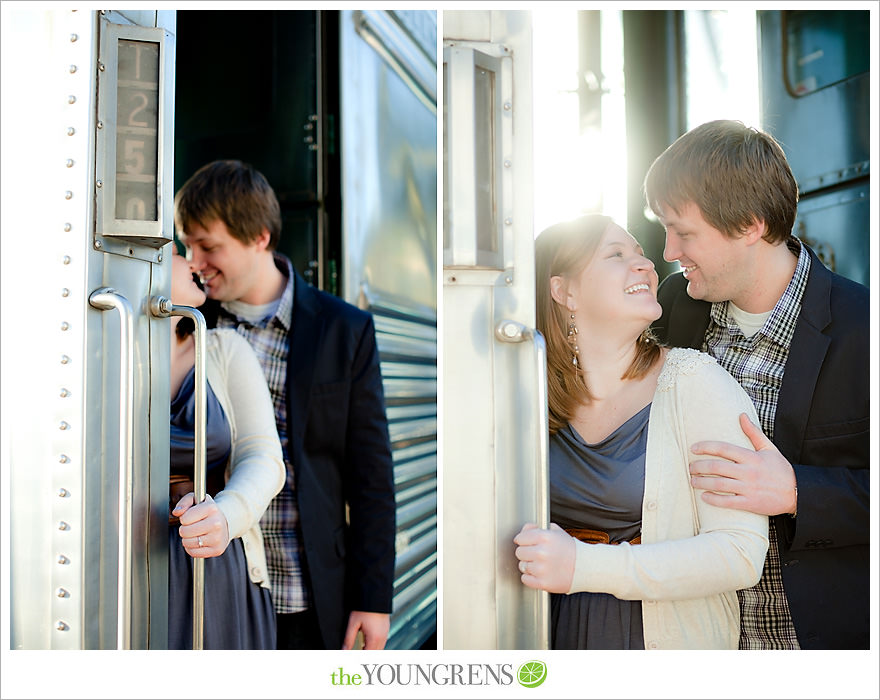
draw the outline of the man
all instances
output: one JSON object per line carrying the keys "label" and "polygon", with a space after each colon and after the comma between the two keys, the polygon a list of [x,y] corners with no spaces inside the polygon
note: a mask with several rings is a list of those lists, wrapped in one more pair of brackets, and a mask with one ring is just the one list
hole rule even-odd
{"label": "man", "polygon": [[869,296],[867,288],[829,271],[808,247],[791,234],[798,200],[797,184],[780,146],[771,136],[733,121],[713,121],[684,134],[655,160],[645,178],[646,200],[666,229],[665,260],[679,262],[683,270],[666,278],[657,294],[664,311],[653,330],[670,345],[694,347],[710,353],[739,381],[755,404],[762,427],[740,420],[756,451],[740,449],[721,442],[706,442],[691,447],[700,460],[691,464],[692,484],[710,504],[771,515],[770,546],[760,583],[741,592],[741,649],[868,649],[869,645]]}
{"label": "man", "polygon": [[216,161],[201,168],[182,186],[175,199],[175,225],[193,268],[199,274],[209,299],[203,310],[209,326],[232,327],[248,339],[260,359],[275,405],[277,426],[288,471],[286,484],[261,519],[278,628],[279,649],[352,648],[359,630],[367,649],[383,649],[388,635],[393,589],[395,517],[392,464],[374,327],[371,315],[307,284],[285,256],[275,252],[282,232],[278,199],[263,175],[245,163],[231,161]]}

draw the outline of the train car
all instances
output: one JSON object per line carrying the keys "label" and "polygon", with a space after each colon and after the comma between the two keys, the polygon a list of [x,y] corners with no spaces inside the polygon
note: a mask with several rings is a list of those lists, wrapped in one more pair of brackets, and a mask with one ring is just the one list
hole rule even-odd
{"label": "train car", "polygon": [[390,650],[433,646],[437,605],[437,430],[436,161],[437,155],[436,11],[340,11],[90,10],[3,3],[3,424],[4,530],[9,538],[9,641],[11,649],[162,649],[167,647],[169,412],[169,332],[165,302],[170,293],[173,193],[200,165],[219,158],[241,158],[264,172],[280,197],[284,226],[282,248],[310,283],[370,311],[375,319],[393,453],[398,525]]}
{"label": "train car", "polygon": [[[534,71],[542,49],[533,38],[543,10],[525,11],[448,11],[443,14],[444,85],[443,348],[443,648],[546,649],[550,640],[547,599],[521,585],[512,539],[525,522],[547,522],[547,411],[543,341],[535,328],[534,276],[535,194],[539,180],[558,174],[537,169],[536,141],[548,125],[538,121],[540,85]],[[870,19],[868,10],[760,11],[751,20],[752,41],[732,42],[757,47],[751,97],[759,107],[760,125],[783,142],[802,196],[794,232],[815,248],[829,268],[867,285],[869,280]],[[621,36],[620,77],[623,82],[625,138],[610,148],[626,160],[624,224],[641,242],[662,278],[674,269],[662,259],[665,231],[646,208],[641,183],[650,164],[668,145],[691,127],[688,105],[709,88],[692,79],[693,47],[703,41],[716,62],[705,73],[724,76],[716,11],[613,10]],[[603,64],[603,11],[566,10],[566,20],[577,34],[577,62],[553,67],[558,74],[577,76],[568,89],[579,107],[576,123],[604,134],[617,113],[603,114],[603,95],[614,92],[611,66]],[[573,159],[597,155],[579,151],[573,141],[563,153]],[[583,202],[603,202],[593,191],[581,191]],[[561,28],[547,34],[558,42]]]}
{"label": "train car", "polygon": [[446,11],[443,15],[444,108],[443,341],[443,646],[447,649],[546,648],[549,640],[549,596],[520,585],[511,539],[526,520],[547,526],[547,430],[544,343],[535,326],[532,208],[532,89],[530,12],[523,11]]}
{"label": "train car", "polygon": [[866,10],[793,10],[781,12],[761,11],[757,12],[760,49],[760,86],[763,126],[781,142],[798,184],[800,198],[794,234],[812,247],[828,268],[865,285],[870,285],[870,79],[870,12]]}

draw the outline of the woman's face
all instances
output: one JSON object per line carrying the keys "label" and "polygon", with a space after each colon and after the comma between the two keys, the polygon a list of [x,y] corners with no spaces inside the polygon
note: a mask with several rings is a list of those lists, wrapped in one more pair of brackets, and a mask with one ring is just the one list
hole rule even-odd
{"label": "woman's face", "polygon": [[206,293],[198,287],[194,279],[189,264],[186,259],[173,250],[172,261],[171,300],[173,304],[177,305],[197,307],[201,306],[206,300]]}
{"label": "woman's face", "polygon": [[629,321],[642,329],[661,316],[662,310],[656,299],[658,276],[651,260],[645,256],[641,245],[628,233],[612,222],[604,231],[594,255],[581,273],[569,281],[569,302],[578,316],[592,327],[612,327]]}

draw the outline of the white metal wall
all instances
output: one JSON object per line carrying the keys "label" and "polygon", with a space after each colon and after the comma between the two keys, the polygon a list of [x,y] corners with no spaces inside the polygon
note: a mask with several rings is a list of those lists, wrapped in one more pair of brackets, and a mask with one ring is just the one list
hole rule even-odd
{"label": "white metal wall", "polygon": [[[448,649],[547,648],[547,595],[527,589],[520,583],[512,539],[526,520],[546,524],[546,479],[541,470],[546,451],[541,338],[535,331],[532,189],[531,13],[519,11],[444,11],[445,207],[443,294],[443,489],[441,561],[443,570],[442,645]],[[521,342],[502,342],[495,330],[506,320],[507,339]],[[478,162],[485,155],[492,163]]]}
{"label": "white metal wall", "polygon": [[[115,178],[116,164],[103,161],[101,130],[115,124],[116,103],[102,103],[108,74],[100,38],[109,26],[158,25],[167,65],[173,66],[173,12],[135,12],[130,18],[114,12],[25,9],[20,5],[3,17],[4,84],[4,95],[16,95],[15,110],[4,110],[3,207],[3,475],[9,475],[8,496],[10,551],[10,643],[13,648],[42,649],[114,648],[121,644],[117,617],[118,485],[122,438],[120,317],[115,311],[99,311],[88,303],[92,291],[111,286],[131,304],[133,373],[130,407],[135,428],[131,451],[133,468],[131,626],[131,647],[164,646],[167,621],[167,543],[161,541],[160,517],[167,517],[168,439],[168,322],[152,320],[147,305],[152,294],[168,293],[170,260],[163,260],[162,216],[156,226],[158,237],[148,242],[109,240],[95,222],[101,218],[102,186]],[[159,184],[172,176],[169,150]],[[26,69],[6,71],[6,65],[21,63],[27,56]]]}

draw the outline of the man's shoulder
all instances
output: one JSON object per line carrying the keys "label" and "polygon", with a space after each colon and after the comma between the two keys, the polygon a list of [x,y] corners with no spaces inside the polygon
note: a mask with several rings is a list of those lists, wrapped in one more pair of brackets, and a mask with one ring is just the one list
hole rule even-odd
{"label": "man's shoulder", "polygon": [[661,341],[673,346],[699,348],[702,344],[702,336],[708,324],[711,303],[691,298],[687,292],[688,280],[679,272],[668,275],[659,286],[657,297],[662,309],[662,316],[652,324],[653,331]]}
{"label": "man's shoulder", "polygon": [[372,320],[372,314],[341,298],[328,292],[312,286],[306,286],[302,289],[304,294],[310,294],[321,315],[332,321],[360,326]]}
{"label": "man's shoulder", "polygon": [[[816,257],[814,257],[805,290],[801,313],[808,317],[818,316],[832,322],[838,327],[855,325],[868,327],[869,323],[870,293],[868,287],[829,269]],[[830,313],[830,319],[826,317],[824,313]]]}

